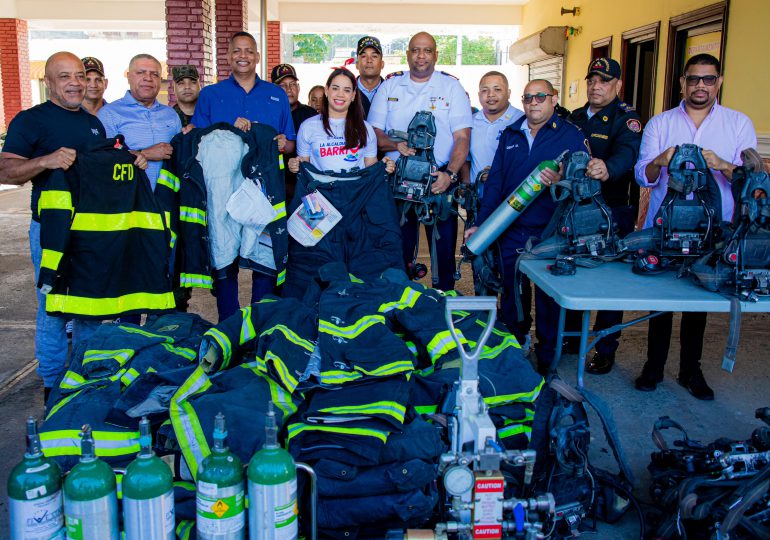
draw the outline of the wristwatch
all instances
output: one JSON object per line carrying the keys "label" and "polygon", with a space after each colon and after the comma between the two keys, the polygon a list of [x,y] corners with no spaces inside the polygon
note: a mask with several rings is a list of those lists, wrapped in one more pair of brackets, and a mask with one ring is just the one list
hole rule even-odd
{"label": "wristwatch", "polygon": [[457,173],[448,169],[445,172],[450,178],[451,183],[453,184],[457,183],[459,178]]}

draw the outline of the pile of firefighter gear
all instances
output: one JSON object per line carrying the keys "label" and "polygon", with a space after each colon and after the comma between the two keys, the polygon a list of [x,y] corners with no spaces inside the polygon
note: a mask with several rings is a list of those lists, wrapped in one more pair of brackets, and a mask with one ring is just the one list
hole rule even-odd
{"label": "pile of firefighter gear", "polygon": [[[194,482],[216,443],[214,435],[217,413],[225,414],[230,451],[245,464],[265,442],[264,427],[270,400],[275,404],[275,419],[286,447],[296,459],[312,464],[318,477],[318,526],[327,536],[370,536],[389,528],[415,526],[430,521],[439,498],[436,490],[437,458],[447,449],[446,435],[432,417],[451,401],[459,375],[459,354],[444,320],[445,296],[409,281],[404,273],[395,269],[366,282],[351,275],[342,263],[323,266],[302,299],[268,297],[213,327],[195,315],[173,314],[150,320],[144,327],[105,324],[78,351],[52,396],[40,436],[45,455],[54,458],[65,472],[80,460],[80,427],[90,424],[96,455],[117,469],[127,466],[140,448],[139,419],[148,417],[156,434],[155,452],[172,466],[178,482]],[[480,392],[507,448],[526,448],[530,437],[535,404],[543,383],[523,355],[514,338],[498,324],[484,348],[479,365]],[[453,313],[463,343],[473,345],[485,328],[485,322],[470,312]],[[194,519],[189,510],[190,484],[178,484],[177,489],[177,519]]]}

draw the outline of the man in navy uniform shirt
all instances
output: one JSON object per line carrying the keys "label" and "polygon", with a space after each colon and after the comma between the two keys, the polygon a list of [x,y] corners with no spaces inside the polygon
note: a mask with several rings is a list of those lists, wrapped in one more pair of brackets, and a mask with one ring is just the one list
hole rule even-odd
{"label": "man in navy uniform shirt", "polygon": [[[480,226],[508,196],[542,161],[555,159],[564,149],[570,152],[589,150],[588,143],[583,134],[577,127],[558,116],[555,109],[558,100],[550,81],[537,79],[529,82],[525,88],[522,102],[525,116],[508,126],[503,133],[489,173],[477,221]],[[529,281],[522,276],[521,290],[522,322],[518,321],[515,297],[515,265],[521,249],[530,237],[540,237],[558,205],[547,193],[533,201],[499,238],[503,284],[500,318],[522,345],[525,341],[531,325],[531,291]],[[548,371],[555,355],[559,308],[555,301],[539,288],[535,287],[536,323],[537,343],[535,347],[538,371],[542,374]],[[545,169],[542,174],[544,185],[548,187],[561,179],[561,174]],[[476,232],[477,226],[465,232],[466,240]]]}
{"label": "man in navy uniform shirt", "polygon": [[[587,175],[602,182],[601,194],[611,210],[621,238],[633,231],[636,219],[635,207],[630,204],[630,188],[634,183],[633,169],[639,154],[642,127],[640,118],[633,108],[620,100],[618,96],[622,86],[620,64],[609,58],[598,58],[590,63],[586,77],[588,103],[572,112],[568,119],[582,129],[589,139],[593,158],[588,164]],[[586,372],[596,374],[604,374],[610,371],[614,363],[620,332],[615,332],[598,341],[593,358],[586,363]],[[622,322],[623,311],[598,311],[593,330],[602,330]],[[568,327],[578,329],[580,322],[573,312],[568,312]]]}

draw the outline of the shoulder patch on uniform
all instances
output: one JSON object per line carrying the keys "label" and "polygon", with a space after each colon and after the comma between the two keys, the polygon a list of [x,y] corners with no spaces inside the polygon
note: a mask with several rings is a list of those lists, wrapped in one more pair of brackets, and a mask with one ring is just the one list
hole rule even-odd
{"label": "shoulder patch on uniform", "polygon": [[405,73],[402,71],[397,71],[389,74],[385,77],[385,80],[387,80],[393,77],[396,77],[401,76]]}
{"label": "shoulder patch on uniform", "polygon": [[459,80],[459,78],[449,73],[444,71],[440,71],[442,74],[453,78],[457,80]]}
{"label": "shoulder patch on uniform", "polygon": [[642,126],[640,120],[631,118],[627,120],[626,124],[629,130],[633,132],[638,133],[642,131]]}
{"label": "shoulder patch on uniform", "polygon": [[627,112],[634,111],[635,109],[634,107],[624,102],[619,102],[618,106],[622,111]]}

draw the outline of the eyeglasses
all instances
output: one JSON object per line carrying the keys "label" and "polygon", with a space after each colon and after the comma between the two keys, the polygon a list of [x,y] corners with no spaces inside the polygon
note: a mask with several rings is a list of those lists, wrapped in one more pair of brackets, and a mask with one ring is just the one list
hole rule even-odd
{"label": "eyeglasses", "polygon": [[686,82],[687,86],[697,86],[701,81],[707,86],[714,86],[718,80],[718,76],[711,75],[703,76],[690,75],[685,77]]}
{"label": "eyeglasses", "polygon": [[548,94],[540,92],[536,94],[526,94],[522,96],[522,102],[525,104],[531,104],[533,99],[535,99],[537,103],[543,103],[547,97],[552,97],[554,94]]}

